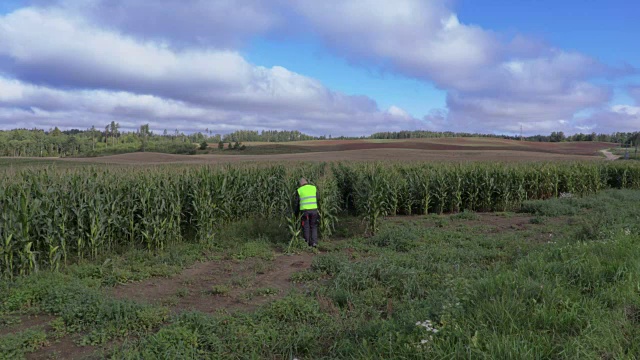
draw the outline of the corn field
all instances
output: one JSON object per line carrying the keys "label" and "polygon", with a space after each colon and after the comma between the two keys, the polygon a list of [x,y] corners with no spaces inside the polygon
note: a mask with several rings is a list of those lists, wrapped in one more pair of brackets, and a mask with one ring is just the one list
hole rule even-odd
{"label": "corn field", "polygon": [[456,212],[464,210],[481,211],[503,211],[517,208],[525,200],[553,198],[567,192],[579,197],[608,188],[640,188],[640,166],[625,164],[584,163],[566,164],[501,164],[437,165],[419,164],[385,165],[373,163],[338,163],[289,166],[207,166],[175,169],[167,167],[134,169],[98,168],[64,170],[50,169],[28,169],[0,174],[0,271],[3,277],[26,274],[42,269],[56,270],[69,263],[82,259],[91,259],[132,246],[151,250],[162,250],[180,242],[200,242],[215,243],[219,229],[225,224],[249,217],[280,219],[280,226],[287,226],[293,215],[293,201],[299,177],[304,176],[319,187],[320,234],[326,239],[334,232],[339,214],[346,213],[362,217],[370,234],[374,233],[384,216]]}

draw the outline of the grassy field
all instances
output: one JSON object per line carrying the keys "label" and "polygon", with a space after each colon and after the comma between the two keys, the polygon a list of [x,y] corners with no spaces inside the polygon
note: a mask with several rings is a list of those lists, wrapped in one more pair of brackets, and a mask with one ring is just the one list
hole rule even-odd
{"label": "grassy field", "polygon": [[635,148],[621,148],[617,147],[612,150],[612,153],[618,155],[623,158],[628,151],[629,157],[629,159],[634,160],[640,160],[640,152],[636,153]]}
{"label": "grassy field", "polygon": [[[640,167],[634,162],[481,163],[455,164],[312,163],[300,165],[182,166],[113,166],[25,160],[2,165],[0,200],[0,359],[95,358],[132,359],[262,359],[515,358],[548,359],[634,358],[640,338],[640,247]],[[296,181],[302,174],[320,186],[321,234],[320,248],[312,251],[297,238],[297,219],[288,212]]]}
{"label": "grassy field", "polygon": [[375,236],[362,237],[363,226],[357,218],[343,217],[332,240],[322,241],[319,254],[301,248],[292,254],[283,254],[286,244],[282,229],[273,229],[266,220],[248,220],[227,225],[217,245],[184,244],[159,252],[133,250],[71,265],[58,272],[45,271],[0,283],[3,295],[0,310],[0,358],[97,358],[132,359],[176,358],[369,359],[471,358],[574,359],[633,358],[640,350],[640,304],[637,287],[640,277],[639,191],[609,190],[595,196],[526,202],[519,212],[485,213],[464,212],[455,214],[387,218]]}

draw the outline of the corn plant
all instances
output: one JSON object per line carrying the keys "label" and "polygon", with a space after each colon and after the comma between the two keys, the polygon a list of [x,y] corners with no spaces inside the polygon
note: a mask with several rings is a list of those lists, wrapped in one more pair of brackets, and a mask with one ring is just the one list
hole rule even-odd
{"label": "corn plant", "polygon": [[563,193],[584,196],[609,188],[640,189],[640,166],[631,162],[605,163],[468,164],[455,166],[444,164],[408,164],[398,165],[351,163],[283,165],[231,165],[188,168],[162,167],[127,168],[84,168],[80,171],[49,168],[0,171],[0,274],[5,277],[31,273],[40,269],[55,270],[84,258],[95,259],[133,246],[155,251],[183,241],[212,242],[222,225],[245,218],[262,217],[274,219],[274,225],[290,227],[291,239],[300,236],[299,220],[292,218],[293,200],[299,178],[303,176],[319,187],[320,234],[325,239],[332,235],[340,212],[360,216],[367,225],[367,233],[377,232],[382,217],[398,214],[418,214],[456,212],[465,209],[476,211],[507,210],[518,207],[523,201],[556,197]]}

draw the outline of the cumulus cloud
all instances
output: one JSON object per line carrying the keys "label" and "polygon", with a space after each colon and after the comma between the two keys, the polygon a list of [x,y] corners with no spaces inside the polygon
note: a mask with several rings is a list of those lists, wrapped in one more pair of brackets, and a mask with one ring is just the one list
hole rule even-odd
{"label": "cumulus cloud", "polygon": [[[558,49],[520,34],[510,38],[459,19],[453,8],[454,0],[349,0],[271,0],[168,0],[154,4],[141,0],[30,0],[31,6],[0,17],[0,77],[5,94],[0,93],[0,110],[6,120],[13,116],[28,120],[62,119],[64,114],[78,118],[122,118],[152,121],[158,125],[176,122],[181,131],[216,125],[219,129],[272,128],[297,129],[315,134],[366,134],[371,132],[423,128],[442,130],[505,133],[542,133],[561,130],[569,133],[616,124],[624,126],[636,116],[606,106],[613,89],[589,81],[595,77],[618,76],[629,71],[616,71],[583,54]],[[237,49],[254,35],[274,32],[307,32],[322,39],[328,48],[357,64],[372,66],[432,83],[447,93],[446,109],[435,109],[419,121],[395,105],[380,111],[375,101],[365,96],[350,96],[327,88],[319,81],[278,66],[267,68],[249,63]],[[639,87],[629,87],[629,94],[640,104]],[[576,114],[588,109],[594,116],[579,119]]]}
{"label": "cumulus cloud", "polygon": [[228,48],[235,48],[242,44],[252,35],[266,32],[278,26],[283,20],[271,3],[259,0],[165,0],[152,4],[145,0],[33,0],[32,4],[62,11],[66,14],[82,17],[103,28],[117,29],[140,38],[167,41],[177,46],[200,45]]}
{"label": "cumulus cloud", "polygon": [[635,132],[640,130],[640,106],[620,105],[614,105],[606,109],[598,111],[584,119],[578,120],[576,126],[589,130],[584,132],[610,133],[619,131],[626,132]]}
{"label": "cumulus cloud", "polygon": [[[0,124],[6,128],[50,128],[57,127],[89,128],[94,125],[98,128],[112,121],[119,122],[123,129],[133,130],[143,122],[150,124],[151,130],[160,131],[165,129],[191,132],[209,129],[215,132],[227,132],[239,129],[299,129],[315,135],[341,134],[359,136],[388,127],[397,130],[417,127],[420,122],[408,116],[373,110],[342,112],[331,109],[324,111],[309,111],[299,114],[290,114],[286,111],[278,113],[240,109],[224,109],[208,106],[200,106],[182,101],[164,98],[153,95],[142,95],[121,91],[99,90],[64,90],[30,84],[13,79],[0,77]],[[397,110],[404,113],[402,109]]]}
{"label": "cumulus cloud", "polygon": [[383,125],[412,128],[418,127],[420,122],[404,113],[391,113],[378,110],[376,102],[365,96],[351,96],[330,90],[316,80],[278,66],[267,68],[250,64],[238,53],[230,50],[202,49],[187,49],[177,50],[159,41],[143,41],[115,31],[97,28],[80,17],[71,17],[59,8],[25,8],[0,18],[0,58],[6,71],[18,80],[2,79],[3,94],[0,98],[15,116],[15,107],[24,109],[28,107],[39,110],[22,113],[21,117],[33,121],[43,114],[64,111],[86,112],[83,117],[90,117],[91,111],[105,116],[184,121],[192,126],[191,131],[203,128],[206,123],[223,130],[238,128],[281,128],[306,130],[313,134],[322,134],[330,129],[339,133],[363,135]]}
{"label": "cumulus cloud", "polygon": [[[563,51],[522,35],[506,40],[498,34],[476,26],[462,23],[451,9],[451,1],[400,0],[392,2],[373,0],[356,0],[347,2],[336,0],[317,1],[304,0],[296,2],[298,10],[306,16],[328,46],[354,62],[372,62],[405,75],[432,82],[448,92],[447,102],[448,110],[447,126],[454,130],[472,129],[481,132],[519,132],[520,126],[532,132],[546,132],[567,128],[575,113],[587,108],[600,108],[610,99],[611,89],[591,84],[588,79],[599,76],[613,76],[616,72],[595,60],[579,53]],[[429,114],[424,120],[432,124],[433,117]]]}
{"label": "cumulus cloud", "polygon": [[324,1],[303,0],[292,3],[304,15],[324,39],[326,44],[356,62],[373,62],[410,76],[433,81],[442,86],[477,87],[477,77],[474,72],[495,62],[501,45],[492,34],[478,27],[462,25],[455,14],[447,9],[448,2],[438,1],[400,0],[396,1],[362,0],[346,1],[332,0]]}

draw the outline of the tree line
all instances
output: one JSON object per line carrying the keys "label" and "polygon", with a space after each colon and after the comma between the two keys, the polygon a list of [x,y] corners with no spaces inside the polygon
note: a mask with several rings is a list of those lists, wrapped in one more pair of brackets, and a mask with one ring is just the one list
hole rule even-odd
{"label": "tree line", "polygon": [[634,145],[640,132],[618,132],[610,134],[598,134],[594,133],[586,134],[580,133],[567,136],[562,132],[553,132],[549,135],[518,136],[516,135],[502,135],[475,133],[453,132],[448,131],[444,132],[426,131],[419,130],[415,131],[385,132],[373,133],[369,138],[376,139],[400,139],[423,138],[443,138],[466,137],[480,137],[539,142],[559,142],[592,141],[618,143],[623,145]]}
{"label": "tree line", "polygon": [[148,124],[142,125],[134,131],[122,131],[119,123],[111,122],[103,128],[92,127],[85,130],[75,129],[61,130],[56,127],[47,131],[40,129],[14,129],[0,132],[0,156],[19,157],[54,157],[77,156],[94,156],[141,151],[149,151],[180,154],[194,154],[198,148],[206,149],[208,144],[218,144],[218,148],[223,148],[222,143],[235,143],[234,148],[240,147],[242,142],[284,142],[310,140],[345,139],[400,139],[423,138],[480,137],[542,142],[593,141],[616,143],[626,147],[632,146],[637,147],[640,142],[640,132],[618,132],[610,134],[575,134],[567,136],[562,132],[554,132],[548,135],[538,135],[523,137],[518,136],[470,133],[422,131],[378,132],[366,137],[354,137],[310,136],[299,131],[275,130],[240,130],[225,134],[213,134],[208,128],[201,132],[186,134],[177,130],[170,132],[165,129],[160,135],[151,131]]}

